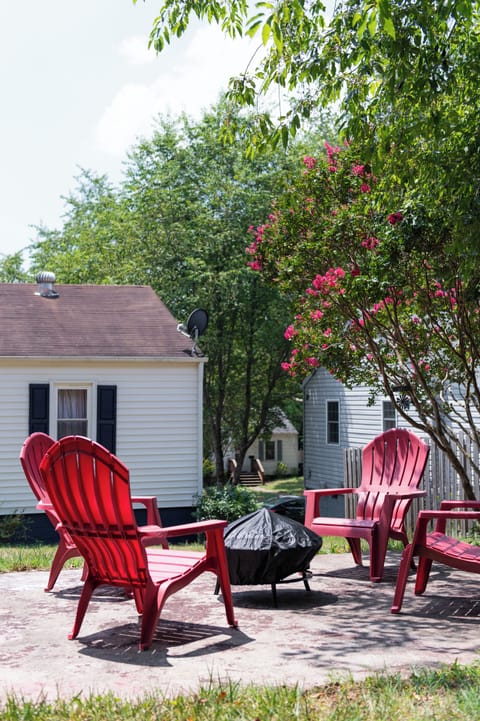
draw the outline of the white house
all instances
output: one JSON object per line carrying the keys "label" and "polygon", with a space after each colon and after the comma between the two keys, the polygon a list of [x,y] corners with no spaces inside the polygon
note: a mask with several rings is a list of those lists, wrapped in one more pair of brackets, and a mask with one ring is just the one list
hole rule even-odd
{"label": "white house", "polygon": [[298,432],[288,418],[283,413],[281,419],[277,426],[273,428],[268,439],[257,439],[249,449],[246,455],[242,469],[242,472],[250,472],[251,468],[251,458],[258,458],[261,462],[267,476],[276,476],[279,463],[283,464],[286,468],[287,473],[291,475],[297,475],[299,471],[299,451]]}
{"label": "white house", "polygon": [[47,282],[38,284],[0,284],[0,324],[2,341],[0,351],[0,383],[3,411],[0,415],[0,515],[16,512],[35,516],[35,499],[20,468],[19,453],[25,438],[33,431],[45,431],[55,438],[72,433],[90,436],[112,450],[130,469],[132,491],[135,495],[156,495],[164,523],[169,524],[188,518],[194,498],[202,489],[202,389],[204,358],[195,353],[192,341],[177,331],[177,323],[151,288],[143,286],[58,285]]}

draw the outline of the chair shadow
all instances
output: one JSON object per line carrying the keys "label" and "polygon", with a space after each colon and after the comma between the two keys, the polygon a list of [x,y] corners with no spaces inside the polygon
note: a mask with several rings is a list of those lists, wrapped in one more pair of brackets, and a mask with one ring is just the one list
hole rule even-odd
{"label": "chair shadow", "polygon": [[[104,603],[109,602],[124,602],[128,601],[133,602],[133,596],[127,593],[124,589],[106,585],[96,588],[91,598],[96,602]],[[50,594],[65,600],[75,600],[77,603],[83,590],[83,585],[77,585],[59,590],[54,590],[50,591]]]}
{"label": "chair shadow", "polygon": [[[82,655],[128,665],[169,667],[173,664],[168,661],[168,651],[173,648],[179,649],[186,647],[183,653],[175,653],[175,658],[191,658],[200,657],[237,648],[253,641],[252,639],[238,629],[234,628],[160,619],[150,649],[139,652],[138,647],[140,632],[140,624],[131,623],[109,628],[86,636],[79,637],[76,641],[84,646],[78,651]],[[194,648],[186,648],[192,644]]]}

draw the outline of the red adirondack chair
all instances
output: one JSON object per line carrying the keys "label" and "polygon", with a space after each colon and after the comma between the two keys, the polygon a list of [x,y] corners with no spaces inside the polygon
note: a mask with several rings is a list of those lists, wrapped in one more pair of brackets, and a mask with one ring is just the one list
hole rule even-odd
{"label": "red adirondack chair", "polygon": [[[156,625],[165,601],[169,596],[187,585],[202,573],[208,571],[216,575],[220,585],[228,623],[236,627],[223,535],[226,522],[214,520],[162,528],[155,525],[138,527],[133,514],[129,483],[129,471],[121,461],[97,443],[82,437],[68,436],[55,443],[45,454],[40,465],[40,471],[50,498],[64,528],[68,531],[87,562],[88,572],[79,601],[74,626],[69,638],[77,638],[92,594],[98,586],[105,584],[123,588],[133,594],[138,613],[143,615],[139,650],[147,649],[151,644]],[[197,552],[151,547],[164,544],[167,538],[206,533],[206,552]]]}
{"label": "red adirondack chair", "polygon": [[[20,457],[21,464],[32,491],[38,500],[37,509],[44,511],[59,535],[59,543],[51,567],[48,581],[45,591],[49,591],[53,588],[64,565],[71,558],[78,557],[82,555],[68,532],[61,524],[58,516],[51,502],[39,469],[40,463],[45,453],[55,442],[53,438],[43,432],[35,432],[26,439],[21,450]],[[161,526],[161,522],[156,497],[133,497],[132,502],[142,504],[147,508],[147,524]],[[87,570],[84,569],[83,581]],[[165,546],[169,544],[164,540]]]}
{"label": "red adirondack chair", "polygon": [[[364,447],[362,454],[362,478],[359,488],[345,488],[305,490],[306,502],[305,525],[321,536],[334,536],[347,538],[356,565],[362,565],[361,538],[368,542],[370,550],[370,580],[378,583],[382,577],[389,538],[400,540],[406,547],[408,540],[404,523],[405,516],[413,498],[424,496],[425,492],[418,489],[423,475],[429,452],[429,446],[409,430],[393,428],[380,435]],[[356,519],[325,517],[321,515],[320,501],[323,496],[353,494],[357,495]]]}
{"label": "red adirondack chair", "polygon": [[[428,582],[431,568],[433,561],[461,570],[474,573],[480,573],[480,548],[445,534],[447,519],[459,519],[480,521],[480,502],[474,501],[441,501],[440,510],[425,510],[419,512],[412,542],[404,549],[399,569],[393,604],[391,608],[391,613],[399,613],[401,609],[409,570],[412,564],[413,557],[418,556],[419,560],[417,569],[414,593],[419,596],[424,593]],[[435,521],[434,531],[427,532],[430,521]]]}

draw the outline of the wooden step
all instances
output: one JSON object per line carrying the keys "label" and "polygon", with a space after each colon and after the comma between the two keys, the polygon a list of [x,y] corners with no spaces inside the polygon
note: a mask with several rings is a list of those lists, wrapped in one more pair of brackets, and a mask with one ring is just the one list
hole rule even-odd
{"label": "wooden step", "polygon": [[241,473],[240,475],[239,484],[243,486],[253,486],[260,485],[261,483],[259,476],[256,474]]}

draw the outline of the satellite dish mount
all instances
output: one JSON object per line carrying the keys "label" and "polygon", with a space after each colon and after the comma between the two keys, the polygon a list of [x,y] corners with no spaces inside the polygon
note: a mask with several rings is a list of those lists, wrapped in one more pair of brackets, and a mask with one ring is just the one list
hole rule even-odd
{"label": "satellite dish mount", "polygon": [[185,325],[181,323],[177,325],[177,331],[188,337],[193,341],[193,345],[191,355],[198,355],[196,356],[204,355],[197,349],[197,342],[199,337],[204,334],[208,324],[208,315],[206,311],[202,309],[195,309],[190,315]]}

